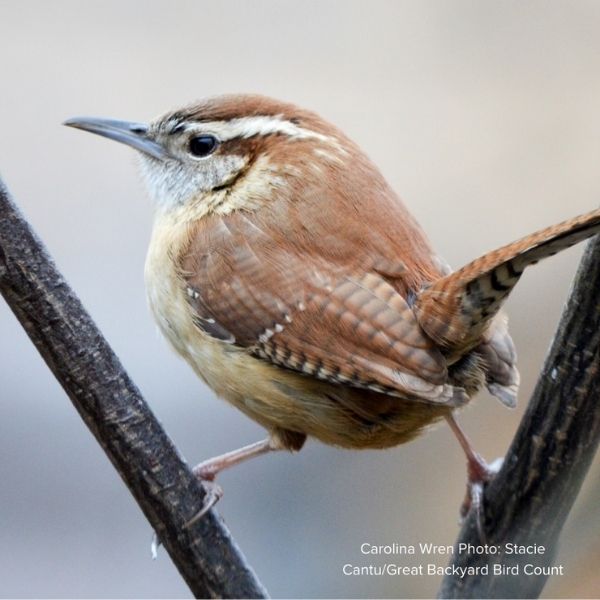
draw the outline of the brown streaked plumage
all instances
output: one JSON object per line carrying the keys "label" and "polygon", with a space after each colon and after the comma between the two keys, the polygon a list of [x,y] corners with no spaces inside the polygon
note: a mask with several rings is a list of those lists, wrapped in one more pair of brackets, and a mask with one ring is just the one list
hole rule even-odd
{"label": "brown streaked plumage", "polygon": [[514,348],[500,306],[526,267],[600,231],[600,210],[544,230],[481,257],[454,273],[434,252],[419,226],[370,160],[343,133],[313,113],[261,96],[228,96],[211,99],[164,115],[148,126],[96,119],[75,119],[67,123],[129,144],[141,151],[143,171],[158,208],[146,268],[149,303],[166,338],[212,389],[269,430],[269,440],[199,465],[197,475],[211,480],[221,469],[267,451],[282,448],[299,449],[307,436],[347,448],[384,448],[407,442],[436,420],[448,419],[467,453],[472,477],[484,480],[489,474],[452,419],[452,410],[464,404],[484,385],[507,406],[514,406],[519,381]]}

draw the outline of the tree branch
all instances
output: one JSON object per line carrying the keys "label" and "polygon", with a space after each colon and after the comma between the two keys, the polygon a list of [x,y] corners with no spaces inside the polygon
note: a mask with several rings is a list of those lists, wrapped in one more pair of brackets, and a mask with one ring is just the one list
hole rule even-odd
{"label": "tree branch", "polygon": [[187,529],[184,525],[200,510],[205,492],[181,457],[90,317],[58,271],[42,245],[12,202],[6,189],[0,179],[0,291],[34,344],[123,479],[193,593],[197,597],[266,597],[266,592],[214,510]]}
{"label": "tree branch", "polygon": [[[489,574],[476,573],[462,578],[456,574],[446,576],[439,591],[440,598],[538,598],[549,574],[527,575],[523,566],[548,567],[553,566],[559,535],[596,452],[600,439],[600,236],[596,236],[587,247],[550,351],[523,420],[508,452],[502,469],[484,491],[484,527],[488,543],[499,548],[498,554],[459,552],[459,544],[481,545],[473,513],[467,518],[455,544],[452,567],[487,567]],[[517,555],[506,552],[508,543],[544,546],[546,553]],[[505,575],[493,576],[495,564],[513,568]]]}

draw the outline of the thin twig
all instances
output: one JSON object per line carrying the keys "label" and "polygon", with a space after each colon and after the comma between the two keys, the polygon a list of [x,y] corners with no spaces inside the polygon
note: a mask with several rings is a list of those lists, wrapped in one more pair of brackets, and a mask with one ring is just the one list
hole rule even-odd
{"label": "thin twig", "polygon": [[[600,442],[600,236],[596,236],[587,247],[554,340],[527,410],[500,472],[487,487],[484,495],[485,529],[487,541],[493,548],[480,554],[464,551],[462,544],[481,545],[473,514],[467,519],[456,541],[451,567],[473,567],[474,572],[463,577],[456,573],[445,577],[439,592],[440,598],[538,598],[550,574],[560,574],[560,565],[554,565],[560,532],[577,495]],[[539,547],[524,554],[510,554],[511,544]],[[500,566],[504,567],[503,575],[496,574]]]}
{"label": "thin twig", "polygon": [[217,514],[213,510],[191,527],[183,527],[202,507],[204,491],[183,460],[96,326],[55,266],[45,249],[12,202],[6,189],[0,180],[0,291],[55,376],[125,482],[193,593],[197,597],[266,597],[266,593]]}

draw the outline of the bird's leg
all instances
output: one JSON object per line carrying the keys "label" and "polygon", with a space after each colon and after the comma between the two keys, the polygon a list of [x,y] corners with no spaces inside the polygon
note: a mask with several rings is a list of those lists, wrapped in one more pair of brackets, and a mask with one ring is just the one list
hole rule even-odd
{"label": "bird's leg", "polygon": [[[286,447],[278,438],[273,435],[265,439],[224,454],[209,459],[195,466],[192,470],[203,486],[206,492],[202,508],[186,523],[184,527],[188,527],[203,517],[220,499],[223,495],[222,489],[214,480],[217,474],[224,469],[234,466],[254,457],[274,451],[285,449]],[[151,553],[154,560],[157,556],[157,552],[161,544],[156,532],[152,532]]]}
{"label": "bird's leg", "polygon": [[223,495],[222,489],[214,480],[217,474],[223,470],[241,463],[252,458],[274,451],[284,449],[284,445],[275,436],[271,436],[265,439],[224,454],[217,456],[202,462],[193,468],[194,475],[200,480],[206,492],[203,508],[185,525],[189,526],[204,516],[208,510],[214,506]]}
{"label": "bird's leg", "polygon": [[476,513],[476,521],[480,537],[485,544],[486,540],[482,522],[483,518],[482,503],[484,485],[491,480],[498,471],[502,462],[495,461],[490,465],[476,452],[470,442],[454,417],[453,413],[449,413],[446,417],[448,423],[466,455],[467,461],[467,492],[460,511],[461,517],[464,518],[473,507]]}
{"label": "bird's leg", "polygon": [[249,459],[269,452],[284,449],[279,441],[271,436],[263,440],[248,445],[230,452],[217,456],[202,462],[193,468],[193,472],[200,481],[213,481],[216,475],[223,470],[243,462]]}

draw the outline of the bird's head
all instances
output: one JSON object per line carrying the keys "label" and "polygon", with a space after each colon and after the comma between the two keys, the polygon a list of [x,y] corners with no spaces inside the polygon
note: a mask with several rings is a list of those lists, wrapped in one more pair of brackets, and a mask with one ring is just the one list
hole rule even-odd
{"label": "bird's head", "polygon": [[[65,125],[88,131],[129,145],[140,152],[142,168],[150,193],[160,208],[167,210],[192,203],[204,205],[206,211],[226,211],[230,208],[250,208],[243,203],[259,203],[276,188],[285,188],[289,179],[302,185],[318,180],[344,165],[355,147],[341,132],[315,114],[292,105],[256,95],[229,95],[212,98],[165,114],[148,124],[108,119],[81,117],[69,119]],[[244,194],[230,194],[236,188],[243,188]]]}

